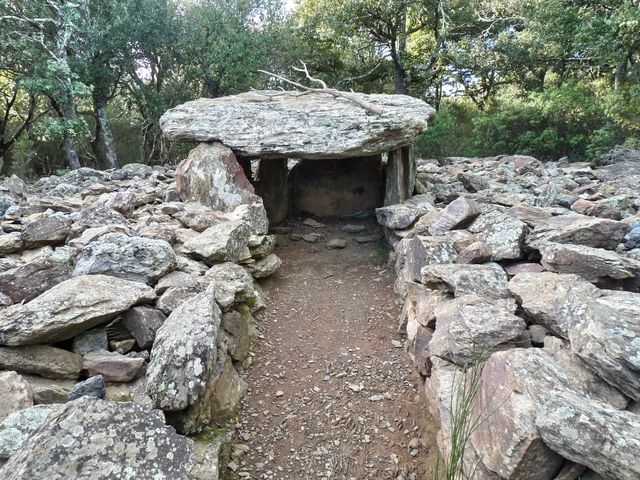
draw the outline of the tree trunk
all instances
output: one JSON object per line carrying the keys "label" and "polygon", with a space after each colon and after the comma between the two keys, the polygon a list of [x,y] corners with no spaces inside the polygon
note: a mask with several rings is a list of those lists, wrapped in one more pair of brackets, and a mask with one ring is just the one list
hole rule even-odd
{"label": "tree trunk", "polygon": [[406,73],[403,67],[399,63],[394,60],[394,77],[395,93],[405,95],[407,94],[406,81]]}
{"label": "tree trunk", "polygon": [[0,170],[0,176],[8,177],[10,174],[12,169],[13,159],[9,152],[10,148],[9,144],[0,143],[0,159],[2,162],[2,166]]}
{"label": "tree trunk", "polygon": [[119,164],[115,147],[115,143],[108,118],[107,111],[107,107],[106,103],[94,98],[94,113],[96,124],[95,133],[95,137],[92,143],[92,148],[101,169],[109,169],[118,168]]}
{"label": "tree trunk", "polygon": [[[63,145],[63,152],[67,165],[72,169],[77,169],[81,167],[75,139],[73,134],[68,128],[64,136]],[[67,99],[66,105],[63,107],[62,112],[64,120],[68,122],[74,122],[77,118],[74,104],[72,99]]]}

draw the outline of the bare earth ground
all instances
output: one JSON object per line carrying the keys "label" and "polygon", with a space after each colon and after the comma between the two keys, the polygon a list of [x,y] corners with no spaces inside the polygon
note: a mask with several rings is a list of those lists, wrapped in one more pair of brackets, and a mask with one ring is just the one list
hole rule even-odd
{"label": "bare earth ground", "polygon": [[[348,241],[345,250],[327,250],[325,239],[313,244],[302,241],[294,242],[284,235],[279,236],[277,253],[284,262],[282,268],[265,283],[265,290],[269,297],[267,310],[261,315],[261,340],[257,346],[253,364],[244,375],[250,389],[241,407],[229,473],[231,479],[404,479],[430,479],[437,449],[435,438],[437,427],[429,415],[418,378],[396,332],[398,311],[393,290],[394,270],[385,265],[381,243],[361,245],[354,241],[354,236],[338,229],[344,222],[336,222],[322,229],[315,229],[296,224],[289,225],[295,233],[326,233],[328,238],[343,238]],[[376,231],[376,226],[366,222],[369,231]]]}

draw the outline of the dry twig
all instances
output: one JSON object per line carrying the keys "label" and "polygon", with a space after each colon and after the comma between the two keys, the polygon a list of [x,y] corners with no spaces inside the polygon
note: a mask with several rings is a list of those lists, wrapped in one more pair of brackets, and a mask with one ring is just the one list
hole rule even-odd
{"label": "dry twig", "polygon": [[329,88],[323,80],[312,77],[309,72],[306,63],[301,61],[302,68],[296,67],[292,67],[297,71],[304,73],[306,77],[310,82],[319,84],[321,88],[308,87],[295,81],[289,79],[281,75],[263,70],[257,70],[261,73],[268,75],[281,81],[296,87],[306,92],[325,93],[337,98],[344,98],[349,100],[361,107],[367,111],[376,115],[383,115],[383,110],[382,108],[364,100],[354,93],[340,91],[332,88]]}

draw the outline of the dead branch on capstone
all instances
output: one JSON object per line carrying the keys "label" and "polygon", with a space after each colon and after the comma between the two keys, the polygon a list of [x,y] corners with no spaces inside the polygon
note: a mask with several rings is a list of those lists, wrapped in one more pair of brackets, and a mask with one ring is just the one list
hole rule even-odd
{"label": "dead branch on capstone", "polygon": [[384,111],[381,107],[375,105],[362,99],[354,93],[341,91],[333,88],[329,88],[323,80],[311,76],[305,62],[301,61],[302,67],[291,67],[297,71],[303,73],[310,82],[320,85],[320,88],[309,87],[278,74],[259,69],[258,72],[268,75],[281,81],[296,87],[306,92],[323,93],[329,94],[335,98],[344,98],[351,101],[367,111],[376,115],[382,115]]}

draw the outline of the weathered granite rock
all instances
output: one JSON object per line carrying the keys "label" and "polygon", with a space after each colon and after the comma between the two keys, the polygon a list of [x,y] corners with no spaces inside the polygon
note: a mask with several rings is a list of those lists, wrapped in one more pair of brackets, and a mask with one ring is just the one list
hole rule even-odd
{"label": "weathered granite rock", "polygon": [[469,227],[469,231],[477,234],[475,238],[490,247],[491,253],[491,260],[495,261],[508,260],[515,260],[523,257],[523,245],[527,229],[526,225],[522,222],[498,211],[492,211],[477,218]]}
{"label": "weathered granite rock", "polygon": [[215,301],[214,288],[212,284],[206,291],[181,304],[166,320],[157,332],[155,342],[151,352],[151,360],[147,370],[146,391],[155,406],[166,411],[183,410],[197,403],[206,392],[210,374],[216,363],[218,330],[221,322],[221,312]]}
{"label": "weathered granite rock", "polygon": [[640,262],[617,254],[608,250],[577,245],[550,243],[539,247],[542,257],[541,264],[549,270],[560,273],[575,274],[587,280],[594,282],[605,279],[621,280],[635,277],[636,273],[640,268]]}
{"label": "weathered granite rock", "polygon": [[52,404],[53,405],[36,405],[12,413],[5,418],[0,425],[0,460],[6,460],[16,453],[33,432],[46,420],[50,413],[60,406]]}
{"label": "weathered granite rock", "polygon": [[557,397],[551,397],[537,413],[536,424],[545,443],[555,451],[579,464],[585,465],[606,478],[625,480],[634,480],[640,478],[640,462],[638,462],[638,453],[640,449],[640,416],[636,413],[618,410],[604,403],[586,399],[581,396],[566,393]]}
{"label": "weathered granite rock", "polygon": [[166,241],[156,240],[140,237],[130,237],[121,233],[109,233],[86,245],[77,260],[73,276],[96,274],[104,274],[149,284],[154,282],[172,270],[176,268],[176,260],[174,251]]}
{"label": "weathered granite rock", "polygon": [[[295,209],[321,217],[347,215],[363,210],[376,208],[382,204],[383,184],[382,163],[380,155],[370,157],[328,160],[320,162],[312,160],[302,160],[292,168],[289,177],[289,183],[291,187],[291,196]],[[279,193],[281,198],[286,196],[287,191]]]}
{"label": "weathered granite rock", "polygon": [[521,318],[502,308],[488,303],[479,297],[471,295],[463,295],[452,300],[440,303],[435,308],[436,328],[429,345],[429,351],[434,355],[462,366],[474,360],[481,354],[485,354],[497,346],[506,342],[514,340],[524,334],[526,327],[525,323]]}
{"label": "weathered granite rock", "polygon": [[7,295],[15,303],[31,300],[55,285],[71,277],[72,265],[71,253],[65,248],[59,248],[54,251],[47,249],[31,260],[14,268],[0,273],[0,293]]}
{"label": "weathered granite rock", "polygon": [[104,377],[101,375],[96,375],[74,385],[68,394],[68,400],[71,401],[85,396],[103,399],[106,393],[106,386]]}
{"label": "weathered granite rock", "polygon": [[157,331],[164,322],[166,318],[162,312],[156,309],[146,306],[139,306],[131,309],[124,313],[122,317],[124,326],[130,331],[136,342],[141,349],[148,349],[152,346]]}
{"label": "weathered granite rock", "polygon": [[91,352],[85,355],[83,359],[83,367],[91,376],[100,375],[108,382],[128,382],[132,380],[139,374],[141,369],[145,362],[143,358],[138,358],[126,356],[119,353],[102,350],[102,351]]}
{"label": "weathered granite rock", "polygon": [[28,382],[14,371],[5,371],[0,373],[0,422],[13,412],[29,407],[33,405],[33,390]]}
{"label": "weathered granite rock", "polygon": [[459,197],[447,205],[438,215],[429,227],[429,232],[433,235],[441,235],[450,230],[463,227],[477,217],[481,212],[479,205],[473,200],[463,197]]}
{"label": "weathered granite rock", "polygon": [[20,233],[14,233],[6,234],[0,233],[0,255],[7,255],[16,252],[22,248],[22,242]]}
{"label": "weathered granite rock", "polygon": [[243,267],[227,261],[226,263],[215,265],[208,270],[204,277],[211,282],[208,292],[212,292],[216,301],[222,308],[228,308],[235,304],[247,301],[254,297],[253,280],[250,274]]}
{"label": "weathered granite rock", "polygon": [[165,113],[160,122],[163,133],[170,139],[179,141],[220,142],[242,156],[253,157],[325,159],[363,156],[383,153],[411,143],[414,137],[426,129],[428,120],[436,113],[431,107],[418,99],[401,95],[374,95],[354,94],[359,99],[384,110],[380,116],[367,111],[350,100],[321,93],[314,93],[302,95],[292,92],[248,92],[243,94],[215,99],[201,99],[183,104]]}
{"label": "weathered granite rock", "polygon": [[[225,221],[225,217],[223,213],[214,211],[198,203],[192,202],[180,205],[180,210],[171,215],[176,219],[182,223],[186,227],[198,232],[202,232],[210,227]],[[180,237],[179,232],[176,232],[178,241],[184,242],[185,240]]]}
{"label": "weathered granite rock", "polygon": [[574,295],[561,304],[556,313],[560,321],[568,326],[569,338],[573,353],[599,376],[635,400],[640,400],[640,321],[640,293],[606,291],[602,296]]}
{"label": "weathered granite rock", "polygon": [[57,379],[77,379],[82,368],[82,360],[80,356],[74,353],[62,349],[49,346],[39,345],[28,345],[30,346],[8,347],[0,347],[0,369],[7,370],[13,370],[20,373],[35,374],[43,377]]}
{"label": "weathered granite rock", "polygon": [[468,294],[473,294],[492,301],[500,299],[506,299],[510,297],[507,287],[507,276],[503,269],[497,264],[471,265],[456,264],[442,264],[438,265],[428,265],[422,269],[422,283],[430,288],[434,288],[453,293],[457,296]]}
{"label": "weathered granite rock", "polygon": [[103,480],[118,478],[135,478],[141,480],[187,478],[194,461],[192,441],[175,433],[174,429],[165,425],[162,413],[132,402],[113,402],[83,397],[54,410],[23,444],[21,448],[9,460],[1,472],[6,480],[46,478],[50,480],[65,480],[71,477],[76,478]]}
{"label": "weathered granite rock", "polygon": [[548,399],[566,392],[571,392],[582,397],[585,401],[594,400],[608,403],[617,408],[625,408],[627,401],[619,392],[600,380],[582,365],[566,349],[552,353],[546,349],[523,349],[517,348],[495,353],[488,358],[482,370],[480,388],[474,409],[475,415],[490,415],[489,420],[482,422],[472,434],[472,444],[481,456],[487,468],[505,478],[520,478],[547,480],[553,477],[565,461],[562,457],[545,445],[535,424],[538,413]]}
{"label": "weathered granite rock", "polygon": [[623,242],[628,227],[625,223],[612,220],[575,215],[570,217],[572,221],[565,225],[563,220],[549,221],[546,226],[537,226],[527,239],[527,245],[534,248],[550,243],[575,244],[590,247],[614,250],[618,244]]}
{"label": "weathered granite rock", "polygon": [[54,342],[71,338],[79,333],[106,322],[122,312],[137,304],[149,302],[155,299],[155,294],[152,289],[138,282],[132,282],[115,277],[100,275],[90,275],[71,278],[55,286],[26,304],[15,305],[2,310],[0,318],[0,345],[25,345]]}
{"label": "weathered granite rock", "polygon": [[199,145],[190,152],[187,158],[176,167],[175,179],[182,201],[196,201],[217,211],[225,211],[244,203],[253,203],[260,200],[254,193],[254,188],[245,175],[232,150],[219,143],[208,143]]}
{"label": "weathered granite rock", "polygon": [[68,241],[68,244],[73,247],[82,248],[106,234],[111,233],[122,233],[127,235],[131,235],[131,229],[124,225],[112,224],[114,225],[106,225],[98,227],[91,227],[84,230],[80,236]]}
{"label": "weathered granite rock", "polygon": [[250,239],[248,244],[252,258],[257,259],[263,258],[270,254],[274,252],[276,246],[277,240],[275,235],[253,235]]}
{"label": "weathered granite rock", "polygon": [[72,222],[69,218],[59,215],[53,215],[35,221],[27,225],[22,232],[22,241],[27,249],[32,249],[47,245],[55,245],[63,243],[69,233]]}
{"label": "weathered granite rock", "polygon": [[[258,260],[251,266],[250,270],[253,277],[259,279],[268,277],[275,273],[282,265],[282,261],[276,254],[271,254]],[[331,246],[331,241],[327,243],[327,248],[343,248],[346,246],[346,242],[337,244],[342,246]]]}
{"label": "weathered granite rock", "polygon": [[569,274],[559,274],[551,272],[541,272],[539,273],[518,273],[508,282],[508,289],[518,301],[527,316],[533,323],[543,325],[556,334],[564,338],[568,338],[569,324],[567,315],[557,315],[557,308],[565,302],[577,298],[585,301],[600,296],[600,290],[577,275]]}
{"label": "weathered granite rock", "polygon": [[81,333],[73,338],[72,351],[80,355],[84,355],[91,352],[108,349],[108,338],[107,329],[103,326],[101,326]]}
{"label": "weathered granite rock", "polygon": [[173,271],[160,279],[156,285],[155,288],[156,293],[160,294],[164,293],[168,289],[174,287],[191,287],[195,288],[199,281],[199,276],[180,271]]}
{"label": "weathered granite rock", "polygon": [[236,220],[221,223],[208,228],[198,236],[187,241],[184,245],[186,251],[195,256],[209,262],[218,262],[225,261],[232,262],[237,261],[242,258],[248,243],[251,232],[249,226],[244,221]]}

